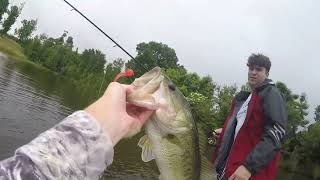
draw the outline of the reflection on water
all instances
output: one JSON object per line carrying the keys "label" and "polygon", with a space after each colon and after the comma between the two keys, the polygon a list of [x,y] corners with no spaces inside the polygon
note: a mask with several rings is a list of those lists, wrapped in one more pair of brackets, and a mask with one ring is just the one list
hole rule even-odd
{"label": "reflection on water", "polygon": [[[18,61],[8,60],[0,54],[0,145],[0,159],[6,158],[12,155],[15,149],[20,146],[27,143],[34,138],[40,133],[48,129],[60,121],[69,114],[76,110],[81,109],[88,105],[89,101],[86,96],[82,95],[74,84],[48,71],[28,63]],[[141,157],[141,149],[137,146],[138,140],[143,134],[140,134],[135,137],[128,140],[121,141],[115,148],[115,158],[111,167],[106,171],[101,179],[116,180],[138,180],[143,179],[154,180],[159,179],[159,174],[156,166],[154,162],[146,163],[142,162]],[[280,171],[278,179],[292,180],[301,179],[310,179],[303,176],[288,173],[284,171]]]}
{"label": "reflection on water", "polygon": [[38,81],[41,76],[33,76],[24,71],[17,66],[15,66],[8,61],[0,57],[0,124],[1,122],[0,131],[0,140],[1,144],[0,149],[0,159],[10,156],[17,147],[26,143],[43,131],[51,127],[73,111],[66,106],[62,105],[61,100],[58,96],[53,93],[44,90],[41,86]]}
{"label": "reflection on water", "polygon": [[103,180],[120,180],[118,179],[125,180],[139,180],[143,179],[154,180],[159,180],[159,174],[157,168],[153,160],[151,163],[144,163],[141,159],[141,149],[137,146],[139,138],[143,136],[140,134],[129,140],[125,140],[121,142],[116,146],[115,153],[115,158],[113,163],[111,167],[106,170]]}

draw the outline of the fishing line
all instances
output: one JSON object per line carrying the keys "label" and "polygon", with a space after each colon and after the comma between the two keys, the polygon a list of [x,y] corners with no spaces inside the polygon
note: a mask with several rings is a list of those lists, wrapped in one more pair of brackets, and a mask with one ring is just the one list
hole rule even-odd
{"label": "fishing line", "polygon": [[70,3],[66,0],[62,0],[66,3],[84,18],[90,23],[103,34],[110,40],[118,47],[124,52],[139,65],[146,71],[148,71],[146,67],[140,63],[128,52],[118,43],[106,33],[93,22],[81,12]]}
{"label": "fishing line", "polygon": [[[93,22],[81,12],[70,3],[66,0],[62,0],[66,3],[74,10],[78,13],[84,18],[97,29],[110,40],[118,47],[124,52],[140,66],[146,71],[148,71],[146,67],[140,63],[128,52],[118,43],[106,33]],[[103,80],[102,82],[99,90],[99,95],[100,93],[100,89],[101,91]],[[200,119],[198,120],[201,122],[206,122]],[[119,78],[120,77],[116,77],[114,81]],[[129,72],[125,72],[123,73],[127,73]],[[120,74],[122,74],[121,72]],[[104,75],[105,77],[105,74]]]}

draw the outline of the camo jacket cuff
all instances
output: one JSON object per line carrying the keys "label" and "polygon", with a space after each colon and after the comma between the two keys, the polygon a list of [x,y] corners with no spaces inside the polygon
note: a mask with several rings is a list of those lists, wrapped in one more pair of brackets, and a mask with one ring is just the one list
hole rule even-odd
{"label": "camo jacket cuff", "polygon": [[0,180],[27,179],[43,179],[54,180],[66,179],[73,180],[98,179],[108,165],[112,164],[114,152],[112,141],[94,118],[84,111],[78,111],[67,117],[64,121],[63,121],[52,128],[46,131],[33,140],[28,144],[17,149],[14,156],[5,160],[0,163]]}

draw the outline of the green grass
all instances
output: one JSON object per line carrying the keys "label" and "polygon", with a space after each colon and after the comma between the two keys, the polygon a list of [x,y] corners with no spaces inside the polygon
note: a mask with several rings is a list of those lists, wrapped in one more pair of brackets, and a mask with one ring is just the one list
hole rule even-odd
{"label": "green grass", "polygon": [[24,55],[22,47],[16,42],[13,40],[5,36],[0,35],[0,52],[2,52],[7,55],[11,58],[19,60],[27,60],[27,57]]}
{"label": "green grass", "polygon": [[50,71],[54,73],[54,74],[58,74],[57,73],[50,70],[39,64],[37,64],[31,61],[25,56],[23,52],[23,48],[17,42],[11,38],[6,36],[0,35],[0,52],[4,53],[6,55],[12,60],[10,63],[22,63],[20,62],[31,64],[36,67],[42,69],[46,71]]}

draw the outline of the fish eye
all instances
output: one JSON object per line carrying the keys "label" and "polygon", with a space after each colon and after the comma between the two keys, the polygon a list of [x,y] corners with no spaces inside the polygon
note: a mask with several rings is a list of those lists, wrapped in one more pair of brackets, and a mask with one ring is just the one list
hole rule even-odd
{"label": "fish eye", "polygon": [[175,91],[176,88],[175,87],[173,84],[169,84],[168,87],[170,90]]}

